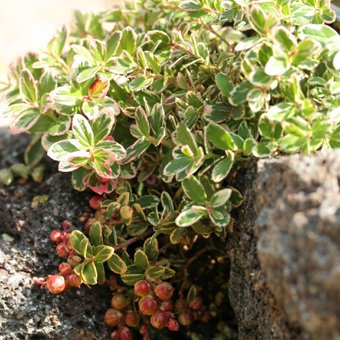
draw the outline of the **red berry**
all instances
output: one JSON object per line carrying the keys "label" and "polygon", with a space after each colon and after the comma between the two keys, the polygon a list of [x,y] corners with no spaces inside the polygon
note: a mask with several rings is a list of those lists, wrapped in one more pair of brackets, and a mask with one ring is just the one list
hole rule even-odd
{"label": "red berry", "polygon": [[47,280],[47,287],[50,292],[54,294],[58,294],[65,290],[65,280],[63,276],[57,275],[50,275]]}
{"label": "red berry", "polygon": [[170,319],[167,326],[170,332],[171,331],[177,331],[179,330],[179,326],[178,322],[174,319]]}
{"label": "red berry", "polygon": [[69,255],[67,259],[67,263],[73,268],[82,262],[82,258],[80,256],[76,255]]}
{"label": "red berry", "polygon": [[69,275],[66,279],[68,285],[72,287],[76,287],[79,288],[82,282],[80,277],[76,274],[73,274]]}
{"label": "red berry", "polygon": [[135,312],[131,310],[128,310],[125,315],[125,324],[130,327],[137,327],[139,323],[140,319],[139,315]]}
{"label": "red berry", "polygon": [[149,283],[145,280],[139,280],[141,281],[137,281],[134,286],[134,293],[139,296],[142,297],[148,296],[151,291],[151,288]]}
{"label": "red berry", "polygon": [[60,263],[58,268],[60,273],[62,276],[66,276],[72,274],[73,271],[68,263],[62,262],[64,263]]}
{"label": "red berry", "polygon": [[116,327],[119,323],[121,319],[122,315],[122,313],[112,308],[108,309],[104,317],[104,321],[106,325],[112,327]]}
{"label": "red berry", "polygon": [[119,330],[120,340],[131,340],[133,339],[133,335],[131,330],[127,327],[121,327]]}
{"label": "red berry", "polygon": [[64,258],[68,257],[69,253],[64,243],[59,243],[56,248],[56,252],[58,256]]}
{"label": "red berry", "polygon": [[130,303],[129,299],[125,296],[121,294],[117,294],[113,296],[111,302],[111,306],[116,309],[121,310],[127,307],[129,304]]}
{"label": "red berry", "polygon": [[158,297],[163,301],[165,301],[169,300],[172,296],[173,295],[174,289],[170,283],[166,282],[161,282],[163,283],[158,284],[155,289],[154,291],[157,296]]}
{"label": "red berry", "polygon": [[172,311],[174,307],[174,305],[173,300],[169,300],[167,301],[163,301],[160,305],[160,310],[163,311]]}
{"label": "red berry", "polygon": [[181,313],[180,313],[178,317],[178,320],[180,324],[184,326],[188,326],[192,324],[193,320],[193,316],[191,312],[189,311],[185,311]]}
{"label": "red berry", "polygon": [[70,229],[72,225],[70,221],[65,220],[61,222],[61,226],[66,230]]}
{"label": "red berry", "polygon": [[96,195],[92,197],[89,201],[89,203],[90,207],[96,210],[98,210],[101,206],[101,204],[104,199],[103,197]]}
{"label": "red berry", "polygon": [[144,315],[151,315],[155,312],[157,308],[157,304],[156,300],[152,297],[143,297],[139,302],[139,308],[140,312]]}
{"label": "red berry", "polygon": [[201,298],[197,297],[196,297],[190,302],[189,306],[192,310],[197,311],[201,310],[203,305],[202,300]]}
{"label": "red berry", "polygon": [[153,313],[150,319],[151,324],[154,328],[159,329],[160,329],[166,326],[168,322],[169,318],[169,317],[166,313],[159,311],[155,311],[157,312]]}
{"label": "red berry", "polygon": [[53,243],[58,243],[62,241],[63,237],[63,232],[61,230],[57,229],[58,230],[53,230],[50,235],[50,238]]}

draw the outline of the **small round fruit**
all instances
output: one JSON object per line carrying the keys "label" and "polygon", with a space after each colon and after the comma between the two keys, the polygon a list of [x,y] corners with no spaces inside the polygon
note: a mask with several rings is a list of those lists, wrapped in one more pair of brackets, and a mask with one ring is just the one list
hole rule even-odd
{"label": "small round fruit", "polygon": [[179,330],[179,326],[178,322],[174,319],[170,319],[167,326],[170,332],[171,331],[177,331]]}
{"label": "small round fruit", "polygon": [[134,286],[134,293],[137,295],[141,297],[144,297],[150,294],[151,290],[150,284],[145,280],[139,280],[141,281],[137,281]]}
{"label": "small round fruit", "polygon": [[169,318],[169,317],[166,313],[159,311],[155,311],[157,312],[153,313],[150,319],[151,324],[154,328],[159,329],[160,329],[166,326],[168,322]]}
{"label": "small round fruit", "polygon": [[131,330],[127,327],[121,327],[119,330],[120,336],[120,340],[132,340],[133,338],[133,334]]}
{"label": "small round fruit", "polygon": [[58,230],[53,230],[50,234],[50,238],[53,243],[60,243],[62,241],[63,237],[63,232],[61,230],[57,229]]}
{"label": "small round fruit", "polygon": [[174,292],[174,289],[170,283],[166,282],[161,282],[163,283],[158,284],[154,290],[154,291],[158,298],[159,298],[163,301],[168,301],[172,296]]}
{"label": "small round fruit", "polygon": [[80,256],[76,255],[69,255],[67,259],[67,263],[73,268],[82,262],[82,258]]}
{"label": "small round fruit", "polygon": [[128,310],[125,315],[125,324],[130,327],[137,327],[139,323],[140,319],[139,314],[131,310]]}
{"label": "small round fruit", "polygon": [[69,264],[65,262],[61,263],[60,263],[58,267],[59,271],[60,274],[65,277],[66,276],[72,274],[73,271]]}
{"label": "small round fruit", "polygon": [[116,309],[121,310],[127,307],[129,304],[130,303],[129,299],[125,296],[121,294],[117,294],[113,296],[111,302],[111,306]]}
{"label": "small round fruit", "polygon": [[68,285],[72,287],[76,287],[79,288],[82,282],[80,277],[76,274],[70,274],[67,278],[66,280]]}
{"label": "small round fruit", "polygon": [[180,313],[178,317],[178,320],[180,324],[184,326],[188,326],[192,324],[193,320],[193,316],[191,312],[189,311],[185,311],[181,313]]}
{"label": "small round fruit", "polygon": [[58,256],[64,258],[68,257],[69,253],[64,243],[62,242],[58,244],[56,248],[56,252]]}
{"label": "small round fruit", "polygon": [[163,301],[160,305],[160,310],[163,311],[172,311],[174,307],[174,304],[173,300],[169,300],[167,301]]}
{"label": "small round fruit", "polygon": [[197,311],[201,310],[203,305],[202,299],[198,297],[195,297],[189,304],[189,306],[192,310]]}
{"label": "small round fruit", "polygon": [[119,324],[122,317],[122,313],[119,311],[112,308],[111,308],[107,310],[104,317],[104,321],[106,325],[111,327],[115,327]]}
{"label": "small round fruit", "polygon": [[63,276],[57,275],[50,275],[47,280],[47,285],[46,285],[49,291],[54,294],[58,294],[65,290],[65,280]]}
{"label": "small round fruit", "polygon": [[139,308],[140,312],[144,315],[151,315],[155,312],[157,308],[157,304],[156,300],[152,297],[143,297],[139,302]]}

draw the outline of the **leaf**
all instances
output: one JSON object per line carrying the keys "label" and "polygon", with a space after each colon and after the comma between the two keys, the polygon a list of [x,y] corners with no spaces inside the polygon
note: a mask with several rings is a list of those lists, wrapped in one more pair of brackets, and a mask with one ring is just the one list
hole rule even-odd
{"label": "leaf", "polygon": [[288,64],[288,60],[287,57],[280,56],[274,57],[276,56],[272,56],[269,60],[265,67],[265,73],[271,76],[276,76],[284,74],[289,68],[291,66]]}
{"label": "leaf", "polygon": [[38,91],[37,87],[36,82],[31,73],[28,69],[25,69],[21,72],[19,80],[19,88],[21,96],[28,102],[31,103],[36,103],[38,98]]}
{"label": "leaf", "polygon": [[338,36],[338,33],[332,28],[328,26],[320,24],[309,24],[303,26],[299,28],[298,34],[300,39],[303,40],[306,38],[311,38],[321,42],[326,43],[332,38]]}
{"label": "leaf", "polygon": [[72,48],[77,54],[82,56],[90,65],[95,65],[96,63],[96,62],[91,52],[86,48],[80,45],[73,45]]}
{"label": "leaf", "polygon": [[99,245],[94,248],[94,251],[95,261],[99,263],[103,263],[111,259],[114,252],[114,248],[110,246],[104,245]]}
{"label": "leaf", "polygon": [[227,212],[225,207],[221,206],[222,207],[215,208],[211,210],[209,210],[209,216],[211,220],[216,226],[221,227],[225,227],[229,224],[230,220],[230,214]]}
{"label": "leaf", "polygon": [[169,238],[171,243],[174,244],[178,244],[180,243],[182,239],[185,234],[185,229],[183,228],[175,228],[171,233]]}
{"label": "leaf", "polygon": [[119,47],[121,43],[122,36],[122,32],[118,31],[114,31],[109,37],[106,44],[107,48],[106,60],[112,57],[117,55],[117,52]]}
{"label": "leaf", "polygon": [[44,94],[52,92],[57,86],[57,82],[55,78],[51,72],[47,71],[40,77],[38,84],[39,94],[41,96]]}
{"label": "leaf", "polygon": [[233,88],[233,84],[227,75],[222,73],[218,73],[220,74],[217,74],[215,79],[217,87],[218,87],[221,92],[223,96],[228,97],[230,93]]}
{"label": "leaf", "polygon": [[120,41],[120,47],[119,45],[120,50],[124,50],[128,52],[130,55],[134,55],[136,50],[137,35],[135,31],[130,27],[125,27],[123,31],[122,32],[122,37]]}
{"label": "leaf", "polygon": [[48,151],[47,155],[54,160],[59,161],[60,161],[68,157],[73,153],[80,151],[83,147],[76,139],[70,139],[68,140],[62,140],[52,144]]}
{"label": "leaf", "polygon": [[230,94],[229,98],[228,99],[230,104],[234,106],[237,106],[244,103],[246,101],[248,92],[253,88],[251,84],[248,82],[244,82],[234,87]]}
{"label": "leaf", "polygon": [[32,167],[39,163],[46,153],[41,144],[41,137],[38,135],[33,138],[31,142],[27,147],[25,151],[24,158],[25,162],[28,166]]}
{"label": "leaf", "polygon": [[129,89],[134,92],[138,92],[139,91],[144,90],[150,86],[153,82],[153,79],[151,78],[147,78],[143,76],[136,78],[134,78],[129,84]]}
{"label": "leaf", "polygon": [[148,258],[144,251],[143,251],[140,249],[139,249],[135,251],[134,258],[134,262],[136,266],[144,270],[145,270],[149,267],[149,263]]}
{"label": "leaf", "polygon": [[76,230],[71,233],[70,240],[72,247],[77,253],[81,255],[85,258],[87,253],[87,248],[89,245],[89,241],[85,235],[81,232],[77,230]]}
{"label": "leaf", "polygon": [[156,261],[158,257],[159,251],[158,242],[157,238],[153,237],[151,237],[144,241],[143,248],[143,250],[146,255],[150,261]]}
{"label": "leaf", "polygon": [[94,78],[96,74],[97,74],[100,69],[100,66],[95,66],[97,67],[91,67],[84,70],[80,72],[76,78],[76,80],[78,83],[82,83],[90,79]]}
{"label": "leaf", "polygon": [[90,231],[89,233],[91,244],[95,246],[103,245],[102,224],[98,221],[95,222],[90,225]]}
{"label": "leaf", "polygon": [[146,137],[148,137],[150,134],[150,130],[149,121],[147,116],[144,110],[140,107],[138,107],[135,113],[135,118],[137,126],[141,133]]}
{"label": "leaf", "polygon": [[207,139],[215,146],[219,149],[224,150],[233,150],[235,149],[235,145],[233,139],[227,130],[226,130],[221,126],[215,123],[211,122],[207,127],[206,129]]}
{"label": "leaf", "polygon": [[296,46],[297,42],[294,36],[284,27],[277,27],[279,28],[275,28],[273,33],[274,39],[274,44],[278,45],[281,49],[283,52],[287,53],[291,52],[294,48]]}
{"label": "leaf", "polygon": [[93,262],[89,262],[89,263],[83,265],[81,272],[81,277],[84,283],[91,285],[93,285],[97,284],[97,272],[95,264]]}
{"label": "leaf", "polygon": [[121,275],[125,273],[127,269],[127,267],[125,263],[117,254],[113,253],[111,257],[107,262],[109,269],[113,272]]}
{"label": "leaf", "polygon": [[255,30],[261,34],[265,35],[269,33],[278,23],[278,19],[273,15],[269,15],[263,11],[261,7],[257,6],[252,6],[254,7],[250,9],[249,17],[249,21],[251,25]]}
{"label": "leaf", "polygon": [[98,284],[103,284],[105,282],[106,278],[105,273],[105,269],[103,264],[98,262],[95,262],[95,265],[97,273],[97,280]]}
{"label": "leaf", "polygon": [[54,55],[58,57],[60,57],[66,44],[68,34],[66,26],[61,26],[57,31],[54,36],[50,41],[48,44],[48,50]]}
{"label": "leaf", "polygon": [[207,199],[207,197],[204,188],[200,182],[196,177],[192,176],[188,178],[184,179],[182,183],[182,187],[186,195],[193,201],[200,203],[204,203]]}
{"label": "leaf", "polygon": [[129,265],[127,270],[126,273],[122,274],[121,277],[122,281],[127,285],[132,286],[138,281],[143,280],[145,277],[144,270],[142,270],[136,266],[134,265]]}
{"label": "leaf", "polygon": [[190,226],[201,219],[202,217],[207,215],[207,211],[206,208],[199,206],[194,206],[190,208],[182,211],[175,221],[178,226],[181,227],[186,227]]}
{"label": "leaf", "polygon": [[224,189],[223,189],[215,193],[211,198],[209,204],[210,202],[211,207],[216,208],[225,205],[231,196],[232,190],[228,188]]}
{"label": "leaf", "polygon": [[198,149],[197,144],[193,135],[189,129],[185,125],[180,123],[177,128],[176,130],[176,134],[178,142],[182,145],[188,145],[190,149],[194,155],[197,155],[198,151]]}
{"label": "leaf", "polygon": [[18,133],[27,132],[36,124],[40,117],[41,116],[39,110],[35,108],[30,108],[20,113],[12,122],[10,127],[12,132],[14,133]]}
{"label": "leaf", "polygon": [[153,195],[143,195],[143,196],[139,198],[136,202],[137,203],[141,206],[142,209],[150,209],[156,207],[159,203],[159,199],[157,196]]}
{"label": "leaf", "polygon": [[126,153],[127,155],[125,159],[124,158],[124,163],[128,163],[132,161],[136,158],[139,157],[150,147],[151,143],[143,138],[140,139],[136,141],[136,142],[126,149]]}
{"label": "leaf", "polygon": [[77,114],[73,117],[72,124],[72,133],[73,131],[75,137],[82,145],[87,146],[92,146],[94,143],[94,137],[92,129],[89,123],[82,115],[78,114]]}
{"label": "leaf", "polygon": [[146,274],[147,278],[154,279],[160,278],[164,275],[165,271],[165,267],[161,266],[151,266],[146,272]]}

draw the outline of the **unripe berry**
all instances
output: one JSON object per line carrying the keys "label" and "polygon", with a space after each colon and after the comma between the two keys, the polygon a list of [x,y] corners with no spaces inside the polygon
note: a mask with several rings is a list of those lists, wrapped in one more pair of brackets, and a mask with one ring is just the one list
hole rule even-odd
{"label": "unripe berry", "polygon": [[58,256],[64,258],[68,257],[69,253],[64,243],[59,243],[56,248],[56,252]]}
{"label": "unripe berry", "polygon": [[66,276],[72,274],[73,271],[68,263],[62,262],[64,263],[60,263],[58,267],[59,271],[62,276]]}
{"label": "unripe berry", "polygon": [[157,308],[157,304],[156,300],[152,297],[143,297],[139,302],[139,308],[140,312],[144,315],[151,315],[155,312]]}
{"label": "unripe berry", "polygon": [[196,297],[190,302],[189,306],[192,310],[197,311],[201,310],[203,305],[202,300],[201,298],[197,297]]}
{"label": "unripe berry", "polygon": [[79,288],[82,282],[80,277],[76,274],[70,274],[66,279],[68,285],[72,287],[76,287]]}
{"label": "unripe berry", "polygon": [[171,331],[177,331],[179,330],[179,326],[178,322],[174,319],[170,319],[167,326],[170,332]]}
{"label": "unripe berry", "polygon": [[170,283],[166,282],[161,282],[163,283],[158,284],[155,289],[154,291],[157,296],[158,297],[163,301],[165,301],[169,300],[172,296],[173,295],[174,289]]}
{"label": "unripe berry", "polygon": [[67,259],[67,263],[73,268],[82,262],[82,258],[80,256],[76,255],[69,255]]}
{"label": "unripe berry", "polygon": [[131,340],[133,339],[133,335],[131,330],[127,327],[121,327],[119,330],[120,336],[120,340]]}
{"label": "unripe berry", "polygon": [[179,323],[184,326],[188,326],[192,324],[193,320],[193,316],[191,312],[189,311],[183,311],[183,312],[179,314],[178,319]]}
{"label": "unripe berry", "polygon": [[140,319],[139,315],[135,312],[131,310],[128,310],[125,315],[125,324],[130,327],[137,327],[139,323]]}
{"label": "unripe berry", "polygon": [[134,286],[134,293],[137,295],[141,297],[144,297],[150,294],[151,290],[150,284],[145,280],[139,280],[141,281],[137,281]]}
{"label": "unripe berry", "polygon": [[111,308],[107,310],[104,317],[104,321],[106,325],[112,327],[116,327],[119,323],[122,317],[122,313],[112,308]]}
{"label": "unripe berry", "polygon": [[53,243],[58,243],[62,241],[63,237],[63,232],[61,230],[57,229],[58,230],[53,230],[50,234],[50,238]]}
{"label": "unripe berry", "polygon": [[121,310],[127,307],[129,304],[130,303],[129,299],[125,296],[121,294],[117,294],[113,296],[111,302],[111,306],[116,309]]}
{"label": "unripe berry", "polygon": [[49,291],[54,294],[58,294],[62,292],[65,288],[65,280],[63,276],[57,275],[50,275],[47,280],[47,285],[46,285]]}
{"label": "unripe berry", "polygon": [[166,326],[168,322],[169,318],[169,317],[166,313],[159,311],[155,311],[157,312],[153,313],[150,319],[151,324],[154,328],[159,329],[160,329]]}
{"label": "unripe berry", "polygon": [[103,197],[96,195],[92,197],[89,201],[89,203],[90,207],[96,210],[98,210],[101,206],[101,204],[104,199]]}
{"label": "unripe berry", "polygon": [[172,311],[174,307],[174,305],[173,300],[169,300],[167,301],[163,301],[160,305],[160,310],[163,311]]}

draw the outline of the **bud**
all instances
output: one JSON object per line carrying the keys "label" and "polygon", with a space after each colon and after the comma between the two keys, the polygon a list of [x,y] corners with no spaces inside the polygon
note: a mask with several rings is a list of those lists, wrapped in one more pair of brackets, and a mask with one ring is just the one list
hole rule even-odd
{"label": "bud", "polygon": [[50,234],[50,238],[53,243],[60,243],[62,241],[63,237],[63,232],[61,230],[57,229],[58,230],[53,230]]}
{"label": "bud", "polygon": [[58,294],[65,290],[65,280],[63,276],[57,275],[50,275],[47,280],[47,285],[46,285],[49,291],[54,294]]}
{"label": "bud", "polygon": [[122,315],[122,313],[112,308],[111,308],[107,310],[104,317],[104,321],[106,325],[112,327],[116,327],[119,323],[121,319]]}
{"label": "bud", "polygon": [[174,307],[174,305],[173,300],[169,300],[167,301],[163,301],[160,305],[160,310],[163,311],[172,311]]}
{"label": "bud", "polygon": [[201,298],[197,297],[196,297],[190,302],[189,306],[192,310],[197,311],[201,310],[203,305],[202,300]]}
{"label": "bud", "polygon": [[79,288],[82,282],[80,277],[77,274],[73,273],[69,275],[66,279],[67,283],[69,286]]}
{"label": "bud", "polygon": [[144,315],[151,315],[155,312],[157,308],[157,304],[156,300],[152,297],[143,297],[139,302],[139,308],[140,312]]}
{"label": "bud", "polygon": [[60,263],[58,269],[59,269],[59,273],[63,276],[65,276],[69,275],[73,273],[73,271],[69,264],[64,262],[62,263]]}
{"label": "bud", "polygon": [[153,313],[150,319],[151,324],[154,328],[159,329],[160,329],[166,326],[168,322],[169,318],[169,317],[166,313],[159,311],[155,311],[157,312]]}
{"label": "bud", "polygon": [[125,324],[130,327],[137,327],[139,323],[140,319],[139,315],[135,312],[132,310],[128,310],[125,315]]}
{"label": "bud", "polygon": [[133,335],[131,330],[127,327],[121,327],[119,330],[120,336],[120,340],[131,340],[133,339]]}
{"label": "bud", "polygon": [[103,203],[104,198],[100,196],[96,195],[92,197],[89,201],[89,203],[90,207],[96,210],[100,209],[101,205],[102,201]]}
{"label": "bud", "polygon": [[69,255],[67,259],[67,263],[73,268],[82,262],[82,258],[80,256],[72,254],[73,255]]}
{"label": "bud", "polygon": [[139,296],[142,297],[148,296],[151,291],[151,288],[149,283],[145,280],[139,280],[141,281],[137,281],[134,286],[134,293]]}
{"label": "bud", "polygon": [[56,248],[56,252],[58,256],[64,258],[68,257],[69,253],[67,249],[66,248],[65,244],[62,242],[58,244]]}
{"label": "bud", "polygon": [[65,220],[61,222],[61,226],[65,229],[63,230],[67,230],[70,229],[72,225],[70,221],[66,220]]}
{"label": "bud", "polygon": [[121,294],[117,294],[113,296],[111,302],[111,306],[116,309],[121,310],[127,307],[129,304],[130,303],[129,299],[125,296]]}
{"label": "bud", "polygon": [[172,296],[173,295],[174,289],[170,283],[166,282],[161,282],[163,283],[158,284],[155,289],[154,291],[157,296],[158,297],[163,301],[165,301],[169,300]]}
{"label": "bud", "polygon": [[64,242],[66,248],[69,253],[75,252],[74,251],[74,250],[71,244],[71,242],[68,234],[67,236],[66,234]]}
{"label": "bud", "polygon": [[9,169],[5,168],[0,170],[0,184],[2,184],[8,186],[13,182],[14,177],[12,171]]}
{"label": "bud", "polygon": [[178,322],[174,319],[170,319],[167,326],[170,332],[171,331],[177,331],[179,330],[179,326]]}
{"label": "bud", "polygon": [[193,316],[191,312],[189,311],[183,311],[183,312],[179,314],[178,319],[179,323],[184,326],[188,326],[192,324],[193,320]]}

